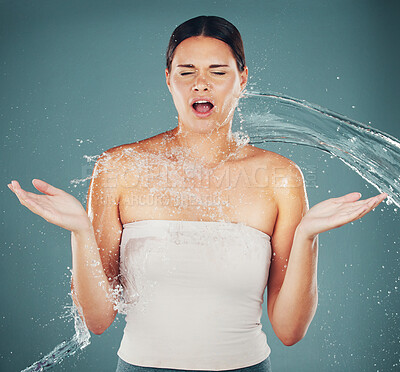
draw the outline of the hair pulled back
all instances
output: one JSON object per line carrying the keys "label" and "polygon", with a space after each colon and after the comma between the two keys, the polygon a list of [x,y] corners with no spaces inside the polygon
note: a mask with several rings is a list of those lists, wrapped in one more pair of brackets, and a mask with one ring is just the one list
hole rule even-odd
{"label": "hair pulled back", "polygon": [[229,45],[237,64],[238,69],[241,73],[245,66],[245,56],[242,38],[237,28],[231,23],[222,17],[214,16],[199,16],[188,20],[178,26],[173,32],[170,38],[166,54],[166,66],[169,72],[171,72],[171,66],[175,50],[178,45],[187,38],[195,36],[202,36],[211,37],[222,41]]}

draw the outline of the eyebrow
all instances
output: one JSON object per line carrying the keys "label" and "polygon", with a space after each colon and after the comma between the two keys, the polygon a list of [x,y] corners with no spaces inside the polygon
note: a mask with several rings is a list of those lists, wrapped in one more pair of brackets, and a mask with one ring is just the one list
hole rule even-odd
{"label": "eyebrow", "polygon": [[[211,65],[210,64],[209,68],[214,68],[225,67],[229,67],[229,65],[215,64]],[[177,66],[177,67],[194,68],[194,65],[190,64],[184,64],[182,65],[183,64]]]}

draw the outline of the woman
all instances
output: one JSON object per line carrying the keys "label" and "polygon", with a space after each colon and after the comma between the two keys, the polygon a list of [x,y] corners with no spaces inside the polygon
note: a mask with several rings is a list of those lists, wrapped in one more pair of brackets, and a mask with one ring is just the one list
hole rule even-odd
{"label": "woman", "polygon": [[26,192],[15,180],[9,186],[23,205],[50,222],[71,231],[73,259],[72,287],[74,300],[89,329],[96,334],[102,334],[112,323],[117,313],[114,294],[121,282],[126,302],[133,304],[128,311],[123,339],[119,350],[117,371],[158,370],[216,370],[271,371],[270,350],[260,324],[262,297],[267,284],[267,308],[269,319],[278,338],[287,346],[295,344],[305,336],[317,307],[317,270],[318,234],[360,218],[377,206],[387,195],[383,193],[365,200],[356,192],[324,201],[309,209],[302,172],[294,162],[275,153],[240,142],[231,132],[233,113],[247,82],[248,74],[240,32],[231,23],[220,17],[202,16],[191,19],[177,27],[171,36],[167,52],[166,82],[178,112],[178,127],[142,141],[112,148],[101,155],[95,165],[88,195],[87,212],[75,198],[43,181],[34,178],[33,184],[43,195]]}

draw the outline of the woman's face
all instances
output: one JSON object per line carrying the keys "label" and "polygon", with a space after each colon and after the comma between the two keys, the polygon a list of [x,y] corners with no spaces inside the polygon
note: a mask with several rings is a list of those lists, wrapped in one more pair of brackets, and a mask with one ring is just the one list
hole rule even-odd
{"label": "woman's face", "polygon": [[[166,81],[176,107],[181,125],[195,132],[207,132],[217,127],[226,126],[231,123],[241,92],[247,83],[248,71],[247,66],[242,73],[237,68],[236,61],[229,46],[225,43],[215,38],[200,36],[184,39],[176,48],[171,65],[171,73],[166,68]],[[204,104],[192,104],[197,99],[209,100],[214,105],[211,110],[204,113],[199,111],[206,111],[212,105]]]}

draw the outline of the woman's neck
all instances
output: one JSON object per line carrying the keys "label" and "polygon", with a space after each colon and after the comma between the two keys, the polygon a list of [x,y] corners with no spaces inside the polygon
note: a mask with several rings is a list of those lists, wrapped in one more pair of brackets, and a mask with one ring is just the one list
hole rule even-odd
{"label": "woman's neck", "polygon": [[176,150],[180,152],[183,159],[181,160],[192,160],[197,161],[204,166],[209,167],[215,167],[237,153],[239,149],[239,147],[229,128],[224,131],[218,131],[216,130],[210,133],[198,133],[182,130],[179,126],[170,131],[171,139]]}

